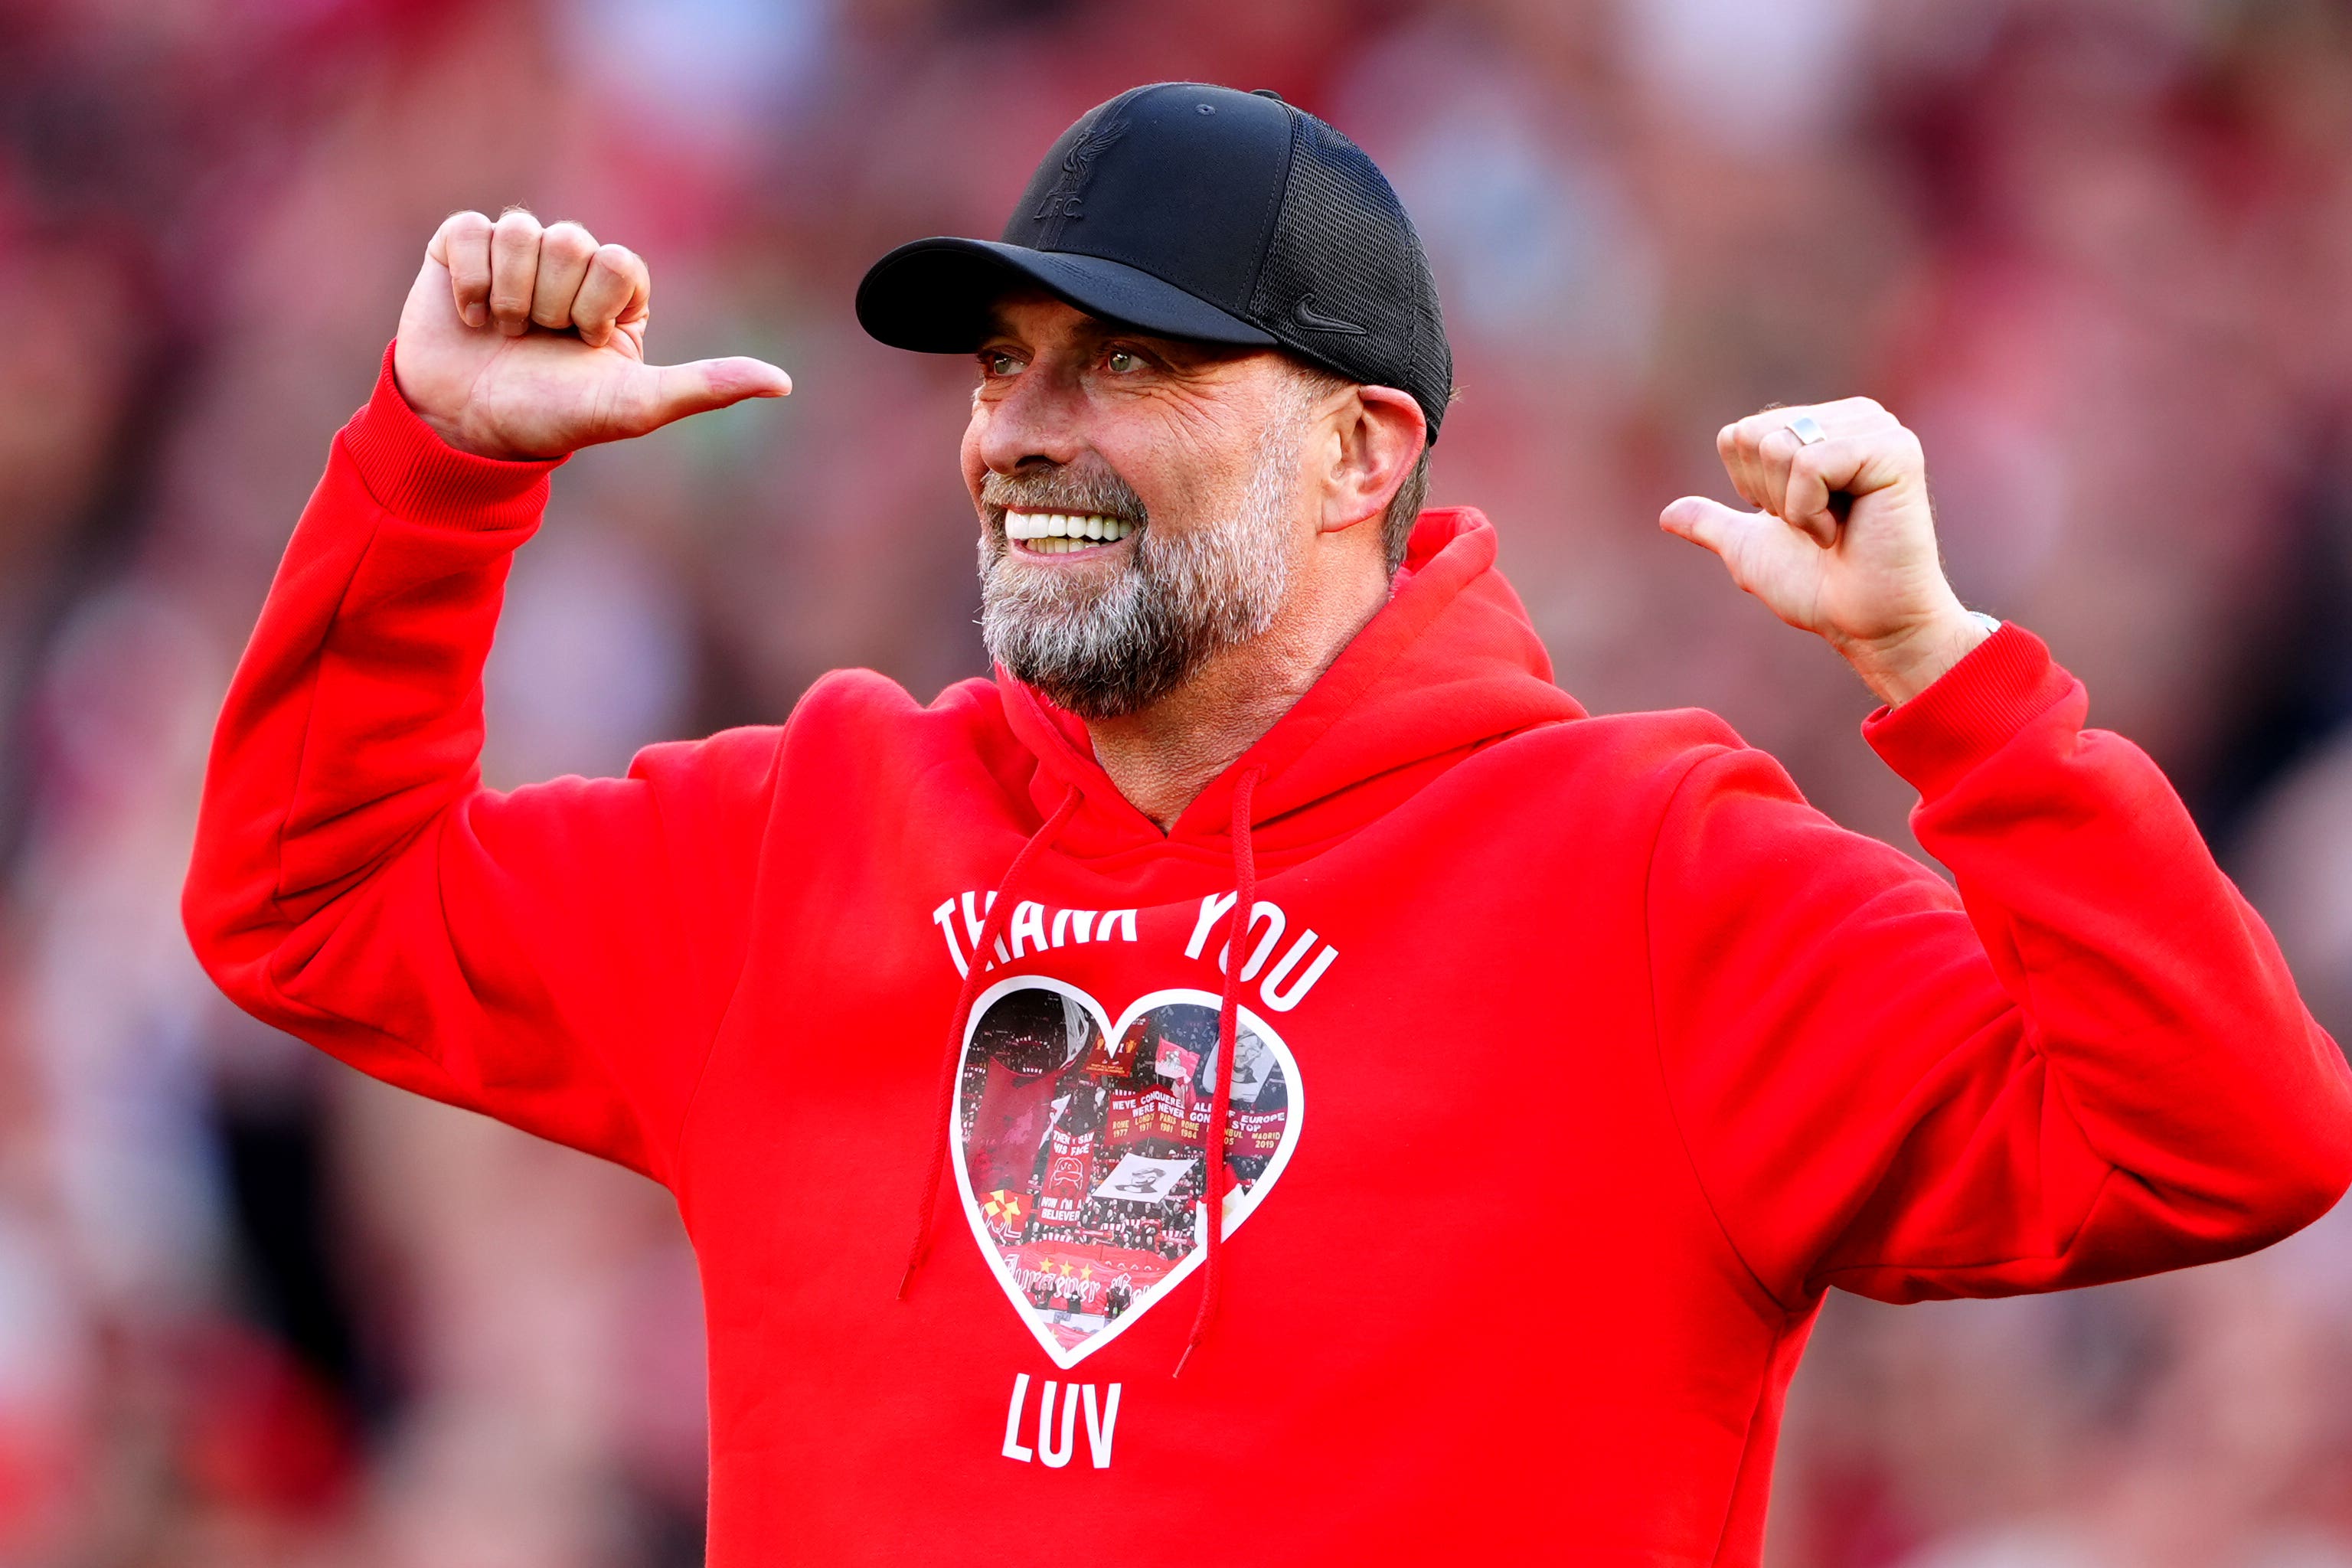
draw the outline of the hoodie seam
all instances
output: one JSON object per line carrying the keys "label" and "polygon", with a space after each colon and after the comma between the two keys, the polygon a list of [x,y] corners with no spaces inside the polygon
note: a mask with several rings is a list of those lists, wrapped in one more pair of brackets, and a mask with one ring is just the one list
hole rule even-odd
{"label": "hoodie seam", "polygon": [[1766,1301],[1785,1319],[1796,1310],[1772,1289],[1738,1243],[1710,1191],[1674,1096],[1672,1080],[1664,1058],[1654,928],[1654,896],[1658,857],[1665,828],[1681,796],[1706,766],[1718,758],[1736,754],[1739,748],[1711,744],[1684,770],[1668,791],[1654,828],[1643,870],[1641,895],[1641,924],[1643,968],[1654,1062],[1657,1068],[1661,1100],[1697,1193],[1727,1251]]}

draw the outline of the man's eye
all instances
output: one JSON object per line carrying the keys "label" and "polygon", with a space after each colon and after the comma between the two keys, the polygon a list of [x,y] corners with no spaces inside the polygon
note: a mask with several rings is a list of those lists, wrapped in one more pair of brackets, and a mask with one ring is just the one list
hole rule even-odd
{"label": "man's eye", "polygon": [[980,355],[983,374],[990,376],[1007,376],[1017,373],[1022,363],[1018,357],[1007,352],[988,351]]}
{"label": "man's eye", "polygon": [[1116,374],[1125,374],[1141,367],[1142,362],[1139,355],[1129,351],[1113,348],[1108,354],[1105,361],[1107,368]]}

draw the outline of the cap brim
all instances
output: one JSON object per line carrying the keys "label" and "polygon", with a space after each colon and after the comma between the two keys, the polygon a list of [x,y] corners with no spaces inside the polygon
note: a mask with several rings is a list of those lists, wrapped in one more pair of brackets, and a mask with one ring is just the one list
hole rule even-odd
{"label": "cap brim", "polygon": [[860,284],[855,303],[857,319],[867,332],[885,344],[918,352],[962,353],[977,348],[994,329],[991,309],[1004,293],[1025,287],[1038,288],[1090,314],[1160,336],[1239,346],[1274,346],[1277,340],[1255,326],[1139,268],[1099,258],[961,237],[932,237],[898,247],[873,265]]}

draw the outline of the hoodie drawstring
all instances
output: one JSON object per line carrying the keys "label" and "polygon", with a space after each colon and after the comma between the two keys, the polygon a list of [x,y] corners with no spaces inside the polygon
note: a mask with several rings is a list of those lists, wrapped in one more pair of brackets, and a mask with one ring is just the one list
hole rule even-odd
{"label": "hoodie drawstring", "polygon": [[932,1152],[908,1264],[897,1294],[902,1300],[929,1250],[939,1194],[949,1157],[956,1086],[961,1068],[966,1026],[988,967],[986,956],[1003,936],[1015,905],[1015,889],[1034,858],[1055,837],[1077,810],[1083,796],[1075,784],[1013,858],[982,923],[952,1016],[931,1141]]}
{"label": "hoodie drawstring", "polygon": [[1230,837],[1236,894],[1228,918],[1211,1118],[1207,1134],[1206,1225],[1207,1232],[1203,1292],[1187,1342],[1171,1375],[1180,1375],[1192,1354],[1203,1343],[1218,1306],[1221,1284],[1224,1200],[1231,1183],[1226,1146],[1235,1058],[1238,1050],[1240,980],[1255,906],[1255,877],[1252,839],[1252,797],[1265,770],[1252,766],[1235,778]]}

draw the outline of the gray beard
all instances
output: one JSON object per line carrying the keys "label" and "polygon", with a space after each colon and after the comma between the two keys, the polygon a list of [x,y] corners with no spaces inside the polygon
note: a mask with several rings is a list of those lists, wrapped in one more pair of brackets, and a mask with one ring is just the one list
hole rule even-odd
{"label": "gray beard", "polygon": [[[1062,708],[1087,721],[1133,714],[1171,694],[1213,655],[1266,632],[1287,594],[1290,563],[1284,542],[1295,485],[1296,420],[1266,431],[1250,482],[1232,515],[1214,523],[1164,536],[1150,529],[1139,497],[1108,471],[1085,476],[1066,469],[1005,479],[992,475],[982,489],[987,521],[981,546],[983,639],[992,660]],[[1004,538],[1002,515],[1008,506],[1017,510],[1108,515],[1140,524],[1128,564],[1108,582],[1028,564],[1013,556]]]}

